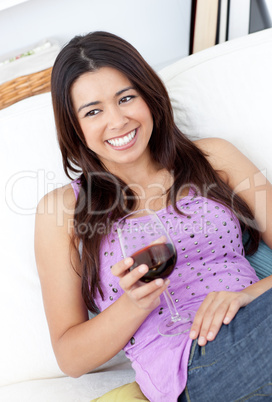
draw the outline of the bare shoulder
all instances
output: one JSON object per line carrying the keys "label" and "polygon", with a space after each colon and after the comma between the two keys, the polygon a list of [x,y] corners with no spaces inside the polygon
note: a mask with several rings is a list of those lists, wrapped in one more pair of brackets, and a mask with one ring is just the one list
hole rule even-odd
{"label": "bare shoulder", "polygon": [[48,193],[41,199],[37,207],[36,220],[41,221],[45,228],[49,225],[52,229],[52,225],[57,226],[64,228],[66,225],[68,220],[73,218],[75,209],[76,202],[76,198],[72,186],[69,184],[67,184]]}
{"label": "bare shoulder", "polygon": [[72,241],[74,233],[74,214],[76,199],[72,188],[69,183],[68,185],[55,189],[44,196],[40,201],[37,208],[35,223],[35,239],[34,243],[35,249],[36,263],[43,289],[51,289],[52,284],[61,278],[67,282],[77,280],[77,275],[79,264],[77,251],[75,247],[70,247],[74,244]]}
{"label": "bare shoulder", "polygon": [[53,202],[57,206],[61,208],[62,207],[68,208],[68,210],[74,210],[76,201],[75,195],[72,187],[71,184],[68,184],[64,186],[56,189],[46,194],[40,201],[37,207],[37,212],[39,213],[42,208],[46,205],[53,204]]}
{"label": "bare shoulder", "polygon": [[224,139],[215,137],[211,138],[202,138],[194,141],[194,144],[200,149],[204,152],[209,151],[214,149],[218,149],[219,147],[226,146],[232,146],[232,144],[228,141]]}
{"label": "bare shoulder", "polygon": [[256,167],[253,167],[253,165],[239,149],[235,145],[228,141],[224,139],[218,138],[204,138],[206,139],[201,139],[194,142],[197,147],[202,151],[214,169],[228,175],[231,175],[237,170],[243,169],[247,166],[249,166],[256,171]]}
{"label": "bare shoulder", "polygon": [[38,268],[45,266],[47,271],[49,256],[54,249],[54,257],[63,253],[69,254],[69,249],[72,237],[74,233],[74,215],[76,200],[73,190],[70,184],[56,189],[43,196],[37,207],[35,222],[35,251]]}
{"label": "bare shoulder", "polygon": [[224,139],[218,138],[203,138],[205,139],[201,139],[194,141],[194,144],[205,154],[207,158],[213,158],[215,162],[218,158],[218,157],[222,158],[222,156],[226,156],[233,154],[233,152],[239,152],[237,148],[230,142]]}

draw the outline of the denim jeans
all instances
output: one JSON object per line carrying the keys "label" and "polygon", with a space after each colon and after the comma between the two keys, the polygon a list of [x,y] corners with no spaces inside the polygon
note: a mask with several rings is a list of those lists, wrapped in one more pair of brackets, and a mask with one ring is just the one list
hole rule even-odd
{"label": "denim jeans", "polygon": [[222,326],[215,340],[207,343],[204,347],[199,346],[196,339],[192,344],[191,353],[188,365],[188,378],[186,388],[179,398],[177,402],[218,402],[247,401],[251,402],[272,401],[272,288],[245,307],[240,309],[236,316],[230,324]]}

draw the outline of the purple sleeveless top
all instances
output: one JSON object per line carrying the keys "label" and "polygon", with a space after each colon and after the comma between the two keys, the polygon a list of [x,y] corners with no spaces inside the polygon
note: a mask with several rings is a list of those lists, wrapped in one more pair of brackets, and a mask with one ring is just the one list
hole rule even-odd
{"label": "purple sleeveless top", "polygon": [[[254,270],[244,256],[241,228],[237,219],[230,210],[219,203],[201,196],[194,195],[191,189],[188,195],[177,202],[177,206],[184,215],[178,215],[171,206],[156,213],[166,227],[177,249],[177,261],[175,269],[169,277],[170,281],[169,290],[179,311],[186,310],[192,310],[196,311],[208,293],[214,291],[239,291],[258,280]],[[136,373],[136,380],[145,396],[152,402],[176,402],[186,385],[187,379],[187,366],[192,342],[187,333],[171,337],[162,336],[158,334],[157,329],[159,322],[169,315],[166,303],[162,295],[160,307],[153,310],[136,332],[124,349]],[[98,296],[96,303],[101,312],[121,296],[123,292],[119,285],[119,280],[111,274],[111,266],[122,259],[122,254],[119,243],[117,233],[113,231],[109,236],[104,239],[100,252],[101,263],[100,272],[104,301]],[[72,185],[77,197],[78,191],[78,184],[73,181]]]}

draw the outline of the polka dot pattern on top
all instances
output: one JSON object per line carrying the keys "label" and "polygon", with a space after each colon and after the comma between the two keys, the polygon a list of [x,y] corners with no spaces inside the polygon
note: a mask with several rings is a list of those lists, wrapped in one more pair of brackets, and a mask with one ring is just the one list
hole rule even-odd
{"label": "polka dot pattern on top", "polygon": [[[245,258],[240,225],[238,220],[228,208],[215,201],[199,196],[195,196],[191,190],[188,196],[178,201],[177,206],[183,215],[176,213],[172,206],[156,212],[170,235],[175,245],[177,252],[177,261],[174,271],[169,277],[171,282],[169,289],[177,305],[181,309],[199,303],[209,292],[222,290],[231,291],[238,291],[248,286],[257,280],[256,273]],[[110,267],[123,258],[115,227],[113,227],[112,233],[104,240],[101,252],[101,274],[102,286],[105,296],[104,301],[97,300],[99,308],[102,309],[106,307],[123,293],[116,278],[111,274]],[[162,311],[165,307],[162,299],[162,304],[156,313],[160,316],[164,315]],[[144,216],[138,220],[144,222]]]}

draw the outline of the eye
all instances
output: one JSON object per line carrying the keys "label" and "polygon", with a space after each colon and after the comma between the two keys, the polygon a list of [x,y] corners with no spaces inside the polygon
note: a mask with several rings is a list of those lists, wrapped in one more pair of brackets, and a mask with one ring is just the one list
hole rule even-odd
{"label": "eye", "polygon": [[99,109],[95,109],[93,110],[92,110],[86,113],[85,116],[85,117],[89,117],[97,115],[100,111]]}
{"label": "eye", "polygon": [[131,99],[135,98],[135,96],[129,95],[127,96],[126,96],[122,98],[121,98],[119,102],[120,104],[129,102]]}

